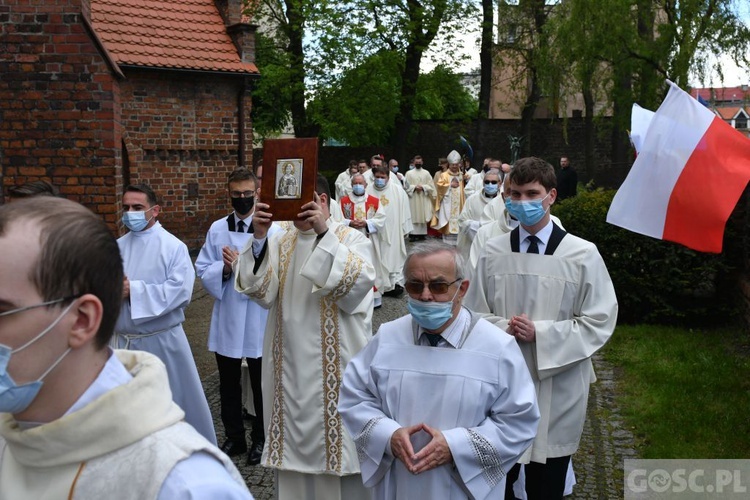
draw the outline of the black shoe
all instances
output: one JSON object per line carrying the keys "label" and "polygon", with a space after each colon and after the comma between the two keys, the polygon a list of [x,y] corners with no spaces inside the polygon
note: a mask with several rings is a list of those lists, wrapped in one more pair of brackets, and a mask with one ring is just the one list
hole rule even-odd
{"label": "black shoe", "polygon": [[242,441],[235,441],[228,439],[221,445],[221,451],[230,457],[239,455],[243,453],[247,452],[247,446],[246,442]]}
{"label": "black shoe", "polygon": [[242,416],[243,420],[250,420],[254,418],[252,415],[251,416],[244,406],[242,409]]}
{"label": "black shoe", "polygon": [[391,290],[383,293],[383,296],[391,297],[395,298],[399,297],[403,294],[404,290],[404,289],[401,285],[397,284],[393,287],[395,288]]}
{"label": "black shoe", "polygon": [[247,465],[257,465],[260,463],[264,444],[265,443],[261,441],[254,442],[247,456]]}

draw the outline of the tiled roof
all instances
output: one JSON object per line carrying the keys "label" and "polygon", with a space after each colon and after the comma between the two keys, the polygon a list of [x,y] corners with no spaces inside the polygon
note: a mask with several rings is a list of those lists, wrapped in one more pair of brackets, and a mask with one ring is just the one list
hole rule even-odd
{"label": "tiled roof", "polygon": [[737,87],[707,88],[695,88],[691,90],[690,94],[696,98],[699,96],[707,101],[720,101],[724,102],[729,101],[741,101],[745,99],[750,99],[750,90],[748,90],[748,86],[739,86]]}
{"label": "tiled roof", "polygon": [[92,26],[116,63],[122,65],[205,71],[219,71],[237,73],[258,73],[257,67],[251,63],[243,63],[227,31],[223,20],[212,0],[91,0]]}
{"label": "tiled roof", "polygon": [[729,120],[733,119],[738,112],[742,108],[734,106],[728,107],[717,107],[716,112],[725,120]]}

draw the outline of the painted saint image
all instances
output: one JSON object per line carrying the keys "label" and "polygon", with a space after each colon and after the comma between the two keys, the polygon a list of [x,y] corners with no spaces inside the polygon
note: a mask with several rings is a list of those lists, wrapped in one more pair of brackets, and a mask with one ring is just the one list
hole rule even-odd
{"label": "painted saint image", "polygon": [[277,181],[276,194],[276,198],[285,199],[299,199],[301,196],[300,189],[302,173],[302,159],[297,159],[291,160],[287,159],[277,160],[277,173],[276,177]]}

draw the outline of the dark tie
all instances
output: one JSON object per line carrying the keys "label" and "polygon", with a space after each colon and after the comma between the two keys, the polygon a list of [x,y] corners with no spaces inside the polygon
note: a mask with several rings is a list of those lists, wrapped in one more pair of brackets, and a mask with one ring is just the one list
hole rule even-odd
{"label": "dark tie", "polygon": [[436,347],[439,342],[441,338],[441,334],[430,334],[426,332],[425,333],[425,334],[431,346]]}
{"label": "dark tie", "polygon": [[539,254],[539,249],[538,244],[539,238],[534,235],[530,235],[527,239],[529,242],[529,246],[527,250],[527,253]]}
{"label": "dark tie", "polygon": [[246,223],[245,225],[244,221],[240,220],[237,225],[236,232],[244,233],[245,231]]}

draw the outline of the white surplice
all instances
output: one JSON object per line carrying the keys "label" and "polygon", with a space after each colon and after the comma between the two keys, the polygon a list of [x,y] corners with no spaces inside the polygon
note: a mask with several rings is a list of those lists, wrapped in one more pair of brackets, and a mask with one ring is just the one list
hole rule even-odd
{"label": "white surplice", "polygon": [[113,340],[116,348],[146,351],[158,356],[166,366],[173,399],[185,412],[187,422],[212,443],[216,444],[213,421],[189,344],[182,326],[185,317],[184,310],[190,301],[195,280],[195,272],[186,245],[163,228],[157,221],[151,228],[138,232],[130,232],[118,239],[125,274],[130,282],[130,297],[123,301]]}
{"label": "white surplice", "polygon": [[[375,499],[432,499],[503,498],[505,484],[505,475],[533,440],[539,418],[533,386],[522,355],[514,339],[484,320],[464,309],[454,323],[456,330],[444,347],[431,347],[420,342],[420,330],[410,315],[382,325],[370,343],[349,364],[344,375],[339,410],[348,429],[355,437],[365,485],[371,488]],[[454,461],[414,476],[391,452],[390,438],[397,429],[423,423],[442,431]],[[430,436],[422,430],[410,437],[416,453],[429,442]]]}
{"label": "white surplice", "polygon": [[345,196],[351,193],[351,177],[350,172],[348,167],[346,170],[342,172],[338,175],[334,185],[335,189],[336,200],[339,201]]}
{"label": "white surplice", "polygon": [[378,289],[381,293],[393,290],[396,284],[403,285],[403,265],[406,259],[406,248],[404,236],[410,233],[413,228],[407,194],[398,182],[389,181],[383,189],[379,189],[372,185],[367,186],[366,193],[379,199],[379,204],[385,214],[386,220],[386,225],[373,239],[373,244],[375,248],[375,265],[378,278],[380,282]]}
{"label": "white surplice", "polygon": [[327,232],[319,239],[313,230],[300,231],[294,227],[268,237],[255,274],[256,260],[251,243],[244,249],[235,265],[235,288],[269,310],[263,349],[263,376],[264,420],[266,424],[266,440],[261,463],[266,467],[308,474],[327,474],[337,476],[359,474],[356,448],[344,429],[336,409],[341,376],[349,359],[361,349],[372,335],[373,286],[375,278],[370,241],[359,232],[329,219]]}
{"label": "white surplice", "polygon": [[[252,233],[229,231],[227,218],[225,217],[214,222],[209,229],[205,242],[195,262],[196,271],[204,289],[215,299],[208,335],[208,350],[230,358],[260,358],[262,354],[263,336],[266,324],[268,312],[243,294],[237,292],[234,288],[233,274],[229,279],[223,279],[224,266],[222,252],[223,246],[228,246],[238,251],[244,248],[252,238]],[[269,229],[269,234],[280,231],[280,227],[275,224]],[[245,224],[252,225],[252,216],[244,219]],[[234,212],[228,216],[234,218]]]}
{"label": "white surplice", "polygon": [[615,328],[618,308],[614,288],[603,260],[594,244],[570,234],[564,236],[552,255],[543,255],[512,252],[510,232],[489,240],[479,257],[465,301],[468,306],[505,331],[511,317],[524,313],[535,322],[536,342],[519,343],[536,388],[542,418],[529,456],[524,456],[522,460],[545,463],[546,459],[571,455],[577,450],[584,425],[590,383],[596,380],[590,357],[606,343]]}
{"label": "white surplice", "polygon": [[[471,245],[477,232],[481,225],[480,220],[484,210],[490,202],[501,196],[499,194],[492,197],[485,196],[483,188],[480,191],[467,198],[458,220],[459,226],[459,232],[457,242],[457,249],[465,259],[468,259]],[[472,179],[479,176],[475,175]]]}
{"label": "white surplice", "polygon": [[[429,172],[423,168],[416,168],[408,171],[405,175],[408,184],[406,191],[409,197],[409,204],[413,227],[411,234],[418,235],[426,235],[428,226],[434,214],[434,203],[437,193],[433,180]],[[416,190],[416,186],[422,186],[422,192]]]}

